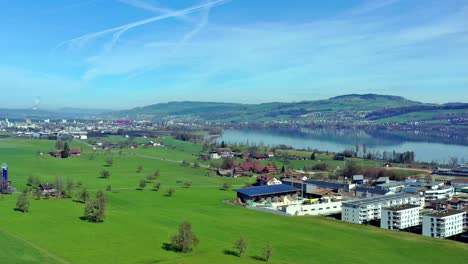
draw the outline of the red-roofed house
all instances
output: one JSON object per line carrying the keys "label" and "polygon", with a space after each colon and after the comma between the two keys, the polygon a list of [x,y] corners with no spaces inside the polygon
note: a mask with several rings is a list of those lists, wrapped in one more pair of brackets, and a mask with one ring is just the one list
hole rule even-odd
{"label": "red-roofed house", "polygon": [[255,153],[253,156],[253,158],[259,160],[264,159],[268,159],[268,155],[267,155],[263,153]]}
{"label": "red-roofed house", "polygon": [[265,167],[267,173],[276,174],[279,172],[278,168],[273,164],[267,164]]}
{"label": "red-roofed house", "polygon": [[71,155],[80,155],[81,153],[81,149],[78,147],[74,148],[70,148],[69,153]]}

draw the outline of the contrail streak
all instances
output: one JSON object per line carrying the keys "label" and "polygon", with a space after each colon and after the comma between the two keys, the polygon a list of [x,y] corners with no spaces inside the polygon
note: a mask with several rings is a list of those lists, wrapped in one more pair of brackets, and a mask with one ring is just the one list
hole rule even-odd
{"label": "contrail streak", "polygon": [[[71,46],[80,46],[85,42],[93,39],[110,33],[117,32],[114,36],[112,43],[116,43],[124,32],[133,28],[165,19],[175,17],[179,17],[191,13],[195,12],[208,7],[211,7],[222,4],[227,0],[218,0],[194,6],[188,8],[161,15],[138,21],[119,26],[96,32],[88,34],[63,42],[56,47],[58,48],[67,44]],[[112,49],[112,45],[107,47]]]}
{"label": "contrail streak", "polygon": [[[120,2],[138,8],[157,13],[167,14],[168,13],[174,12],[174,10],[167,8],[159,6],[155,6],[141,0],[117,0]],[[193,21],[190,17],[183,15],[179,17],[178,18],[187,22],[194,23],[194,19]]]}

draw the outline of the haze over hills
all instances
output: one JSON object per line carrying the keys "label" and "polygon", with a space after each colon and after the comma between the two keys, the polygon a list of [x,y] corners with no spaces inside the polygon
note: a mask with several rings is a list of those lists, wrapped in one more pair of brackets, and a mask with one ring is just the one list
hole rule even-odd
{"label": "haze over hills", "polygon": [[334,97],[324,100],[293,102],[276,102],[256,104],[225,103],[219,102],[198,102],[188,101],[161,103],[120,111],[114,111],[102,109],[92,109],[64,108],[56,110],[8,109],[0,109],[0,118],[90,118],[152,120],[174,119],[212,121],[250,122],[255,121],[315,121],[319,120],[336,121],[367,120],[387,122],[401,122],[431,120],[442,120],[454,117],[468,117],[468,103],[431,104],[408,100],[401,96],[370,94],[349,94]]}

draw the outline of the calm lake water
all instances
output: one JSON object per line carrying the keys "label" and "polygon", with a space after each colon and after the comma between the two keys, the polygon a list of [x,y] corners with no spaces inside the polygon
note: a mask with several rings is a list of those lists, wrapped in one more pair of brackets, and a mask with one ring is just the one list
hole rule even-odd
{"label": "calm lake water", "polygon": [[357,143],[361,145],[366,144],[367,150],[372,152],[379,151],[394,151],[398,152],[411,151],[415,151],[415,160],[428,162],[433,161],[444,163],[451,157],[456,157],[460,160],[468,161],[468,138],[463,138],[451,139],[446,136],[440,136],[423,135],[417,131],[409,132],[403,132],[371,131],[343,129],[311,129],[299,128],[297,129],[257,129],[225,130],[222,136],[214,139],[219,142],[224,141],[228,143],[257,144],[262,144],[268,146],[273,146],[282,144],[297,148],[308,148],[334,152],[342,151],[346,149],[354,149]]}

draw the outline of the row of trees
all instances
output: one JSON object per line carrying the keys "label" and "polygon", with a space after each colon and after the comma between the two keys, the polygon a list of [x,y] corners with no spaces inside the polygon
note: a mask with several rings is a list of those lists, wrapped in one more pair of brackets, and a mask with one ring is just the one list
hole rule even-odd
{"label": "row of trees", "polygon": [[[235,241],[234,246],[234,247],[237,251],[237,255],[240,257],[242,257],[245,253],[247,251],[248,243],[246,239],[245,239],[241,236],[239,240]],[[262,252],[263,254],[263,259],[267,262],[269,262],[273,252],[273,249],[270,243],[267,243]]]}

